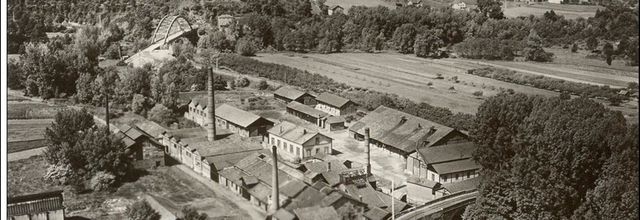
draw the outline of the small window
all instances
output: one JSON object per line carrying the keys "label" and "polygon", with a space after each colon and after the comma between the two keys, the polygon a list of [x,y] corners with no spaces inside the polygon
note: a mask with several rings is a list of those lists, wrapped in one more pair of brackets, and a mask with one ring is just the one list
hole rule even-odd
{"label": "small window", "polygon": [[320,137],[316,137],[315,142],[316,145],[320,143],[319,138]]}
{"label": "small window", "polygon": [[289,144],[289,152],[292,153],[293,153],[293,145],[291,144]]}
{"label": "small window", "polygon": [[329,148],[327,147],[325,147],[325,154],[329,154],[330,152],[329,153]]}
{"label": "small window", "polygon": [[274,144],[275,142],[275,140],[272,136],[271,140],[271,144]]}
{"label": "small window", "polygon": [[278,147],[282,146],[281,145],[280,140],[278,138],[277,143]]}
{"label": "small window", "polygon": [[471,171],[468,171],[467,174],[467,178],[470,178],[470,175]]}
{"label": "small window", "polygon": [[447,180],[447,176],[445,175],[442,176],[443,182],[446,182]]}
{"label": "small window", "polygon": [[459,176],[459,174],[457,172],[455,175],[455,179],[458,180]]}
{"label": "small window", "polygon": [[311,150],[310,149],[306,149],[306,156],[310,156],[311,154]]}
{"label": "small window", "polygon": [[431,180],[435,181],[435,174],[432,174],[431,176]]}
{"label": "small window", "polygon": [[316,148],[315,154],[318,154],[320,149],[318,148]]}
{"label": "small window", "polygon": [[296,149],[296,155],[300,157],[301,157],[300,153],[300,149],[298,146]]}

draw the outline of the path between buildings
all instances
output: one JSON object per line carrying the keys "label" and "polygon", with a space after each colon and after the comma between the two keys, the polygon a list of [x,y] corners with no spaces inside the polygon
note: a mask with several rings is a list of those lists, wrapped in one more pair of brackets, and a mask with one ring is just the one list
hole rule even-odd
{"label": "path between buildings", "polygon": [[191,169],[182,164],[176,165],[175,166],[186,174],[187,174],[199,181],[217,194],[225,197],[229,200],[235,204],[241,209],[245,211],[250,215],[252,219],[259,220],[265,219],[266,215],[265,211],[262,210],[252,204],[248,201],[240,197],[212,180],[206,178],[196,173]]}
{"label": "path between buildings", "polygon": [[163,206],[156,200],[151,196],[145,194],[143,197],[149,204],[152,208],[158,212],[161,216],[160,220],[175,220],[177,217],[167,209]]}
{"label": "path between buildings", "polygon": [[16,152],[12,153],[8,153],[7,156],[9,162],[28,158],[36,155],[40,155],[43,154],[46,148],[47,147],[41,147],[39,148],[32,149]]}

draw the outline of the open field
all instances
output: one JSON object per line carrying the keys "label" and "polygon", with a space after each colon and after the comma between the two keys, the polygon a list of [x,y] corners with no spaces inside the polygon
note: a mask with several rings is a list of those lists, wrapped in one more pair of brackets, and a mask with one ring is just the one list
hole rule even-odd
{"label": "open field", "polygon": [[53,120],[51,119],[32,119],[28,120],[7,120],[7,152],[10,153],[41,147],[45,146],[45,142],[44,137],[45,128],[49,126]]}
{"label": "open field", "polygon": [[[124,219],[123,211],[126,206],[139,199],[145,194],[153,197],[175,214],[185,205],[191,205],[215,218],[250,219],[243,209],[239,209],[236,205],[227,198],[210,190],[206,186],[174,167],[162,167],[151,171],[146,175],[142,176],[135,181],[125,183],[114,192],[93,192],[81,194],[73,194],[66,188],[64,194],[64,205],[66,209],[67,216],[80,216],[91,219]],[[43,157],[37,156],[31,158],[8,163],[8,192],[9,196],[65,188],[53,184],[43,178],[46,171],[46,163]]]}
{"label": "open field", "polygon": [[[517,85],[467,74],[467,70],[486,66],[469,62],[453,59],[442,59],[438,60],[418,58],[412,55],[406,55],[394,53],[375,54],[359,53],[341,53],[337,54],[260,54],[254,58],[266,62],[277,63],[291,66],[330,77],[337,81],[353,86],[361,87],[383,92],[394,93],[400,96],[408,98],[418,102],[425,102],[435,106],[450,108],[455,112],[474,113],[484,97],[497,94],[501,90],[512,89],[517,92],[553,96],[558,95],[554,92]],[[477,97],[472,94],[477,91],[482,91],[483,96]],[[453,81],[451,77],[457,77],[458,82]],[[439,73],[444,79],[437,79]]]}
{"label": "open field", "polygon": [[523,2],[508,2],[507,8],[503,9],[504,15],[507,17],[516,17],[523,16],[527,17],[530,15],[539,16],[543,16],[545,12],[552,10],[557,14],[563,16],[568,19],[575,19],[580,17],[585,18],[594,17],[597,9],[601,10],[605,8],[599,6],[579,5],[569,5],[555,4],[546,2],[542,3],[537,3],[533,5],[528,5]]}
{"label": "open field", "polygon": [[39,102],[27,101],[23,101],[15,102],[17,101],[12,101],[7,103],[7,119],[40,119],[53,118],[56,112],[64,107],[58,106],[54,106]]}

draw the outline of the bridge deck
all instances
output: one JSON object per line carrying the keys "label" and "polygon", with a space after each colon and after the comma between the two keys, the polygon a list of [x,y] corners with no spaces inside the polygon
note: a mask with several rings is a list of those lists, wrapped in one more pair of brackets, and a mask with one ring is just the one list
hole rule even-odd
{"label": "bridge deck", "polygon": [[455,206],[461,203],[467,202],[467,201],[475,199],[478,193],[476,190],[472,192],[463,194],[455,196],[439,201],[433,203],[422,207],[420,207],[397,218],[398,220],[402,220],[417,219],[422,217],[431,215],[447,209],[447,208]]}

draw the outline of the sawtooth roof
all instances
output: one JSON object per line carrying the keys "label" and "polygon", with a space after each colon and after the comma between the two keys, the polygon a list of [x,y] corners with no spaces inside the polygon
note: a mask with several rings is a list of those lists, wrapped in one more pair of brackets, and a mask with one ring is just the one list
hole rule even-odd
{"label": "sawtooth roof", "polygon": [[[428,147],[436,143],[441,140],[446,136],[457,131],[454,129],[407,113],[383,106],[379,106],[378,108],[368,114],[350,127],[349,130],[357,133],[363,136],[365,127],[370,128],[370,138],[403,151],[408,154],[413,152],[418,148],[423,147],[422,140],[427,142],[424,146]],[[432,132],[431,128],[435,129]]]}

